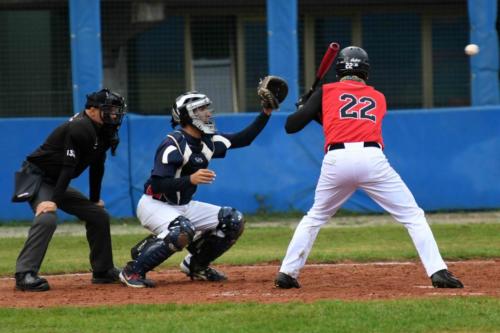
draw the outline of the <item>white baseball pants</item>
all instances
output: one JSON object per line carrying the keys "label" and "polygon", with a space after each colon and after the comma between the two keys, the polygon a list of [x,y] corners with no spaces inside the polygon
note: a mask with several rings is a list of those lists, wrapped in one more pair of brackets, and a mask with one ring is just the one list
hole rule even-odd
{"label": "white baseball pants", "polygon": [[412,194],[400,177],[390,165],[385,155],[381,149],[374,147],[364,147],[363,142],[345,143],[345,149],[330,150],[324,157],[320,176],[317,184],[313,206],[302,219],[296,229],[279,271],[297,278],[301,269],[304,265],[320,229],[329,219],[353,193],[358,188],[362,189],[378,204],[406,227],[419,255],[428,276],[439,270],[447,268],[441,256],[434,237],[421,208],[419,208]]}
{"label": "white baseball pants", "polygon": [[194,227],[197,233],[209,230],[215,230],[218,224],[218,213],[222,207],[198,201],[191,201],[185,205],[172,205],[152,198],[151,196],[144,194],[139,201],[137,209],[137,216],[143,226],[154,234],[163,239],[169,232],[168,227],[171,222],[181,215],[190,220]]}

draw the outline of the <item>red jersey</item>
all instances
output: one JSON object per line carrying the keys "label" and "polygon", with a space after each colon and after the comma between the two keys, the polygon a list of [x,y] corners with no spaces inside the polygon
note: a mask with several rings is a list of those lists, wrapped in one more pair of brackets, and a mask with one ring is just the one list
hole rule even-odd
{"label": "red jersey", "polygon": [[385,96],[378,91],[362,82],[348,80],[344,81],[323,85],[322,112],[322,120],[325,139],[325,151],[329,144],[351,142],[378,142],[383,148],[382,129],[382,120],[386,113],[386,103]]}

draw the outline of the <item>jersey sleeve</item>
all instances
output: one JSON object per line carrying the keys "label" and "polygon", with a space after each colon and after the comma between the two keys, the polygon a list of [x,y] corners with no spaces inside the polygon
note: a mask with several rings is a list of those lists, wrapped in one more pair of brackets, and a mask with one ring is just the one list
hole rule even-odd
{"label": "jersey sleeve", "polygon": [[230,139],[229,139],[227,134],[220,133],[213,135],[212,139],[214,146],[214,153],[212,157],[215,158],[224,158],[228,149],[230,148],[232,144]]}
{"label": "jersey sleeve", "polygon": [[321,87],[315,91],[303,106],[295,112],[289,115],[286,120],[285,127],[285,131],[289,134],[295,133],[301,130],[308,124],[313,120],[315,120],[322,125],[322,101],[323,91]]}
{"label": "jersey sleeve", "polygon": [[213,157],[218,158],[224,157],[228,149],[232,149],[244,147],[250,145],[261,132],[263,130],[270,118],[270,116],[263,112],[260,112],[253,122],[241,131],[234,133],[219,133],[213,136],[212,141],[213,139],[215,151]]}
{"label": "jersey sleeve", "polygon": [[63,165],[66,166],[75,167],[80,159],[80,154],[79,143],[84,143],[87,141],[84,135],[82,127],[77,126],[69,126],[66,131],[64,137],[64,148]]}
{"label": "jersey sleeve", "polygon": [[183,162],[183,157],[177,146],[170,137],[163,142],[157,150],[155,157],[154,166],[151,175],[161,177],[174,177],[177,170],[182,166]]}

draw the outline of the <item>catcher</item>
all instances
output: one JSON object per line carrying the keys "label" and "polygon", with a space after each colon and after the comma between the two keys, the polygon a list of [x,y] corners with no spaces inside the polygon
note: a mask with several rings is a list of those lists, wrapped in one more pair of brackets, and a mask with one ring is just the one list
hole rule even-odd
{"label": "catcher", "polygon": [[225,274],[211,267],[210,264],[228,250],[242,234],[244,227],[244,218],[241,212],[231,207],[223,207],[192,200],[198,185],[213,184],[216,174],[207,167],[212,158],[224,158],[228,149],[240,148],[250,145],[266,125],[273,110],[277,109],[287,94],[287,84],[282,78],[269,76],[259,82],[258,93],[263,107],[262,111],[250,125],[240,132],[227,134],[217,132],[212,116],[211,101],[206,95],[193,91],[187,92],[179,96],[173,105],[171,123],[175,130],[166,136],[157,149],[151,174],[144,186],[144,193],[138,203],[137,215],[142,225],[152,233],[131,249],[132,261],[128,262],[120,274],[120,280],[127,286],[137,288],[153,287],[154,283],[146,277],[146,273],[155,268],[176,252],[186,248],[189,252],[180,265],[180,270],[193,280],[222,281],[227,279]]}

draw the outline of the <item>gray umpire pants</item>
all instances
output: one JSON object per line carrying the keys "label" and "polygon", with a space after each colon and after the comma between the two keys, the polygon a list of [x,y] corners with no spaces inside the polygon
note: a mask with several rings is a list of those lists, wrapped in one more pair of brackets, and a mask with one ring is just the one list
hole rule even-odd
{"label": "gray umpire pants", "polygon": [[[74,188],[68,187],[64,197],[58,205],[58,209],[75,216],[85,222],[86,234],[90,249],[89,259],[93,272],[103,272],[113,267],[112,249],[110,231],[109,216],[105,209],[98,206]],[[43,213],[35,217],[32,225],[29,231],[27,239],[18,257],[16,265],[16,273],[21,273],[31,271],[37,273],[39,270],[54,232],[57,225],[57,214],[52,212],[50,213]],[[38,192],[29,203],[34,213],[38,204],[43,201],[50,201],[52,197],[54,186],[43,182],[42,183]],[[71,252],[70,248],[67,253]]]}

